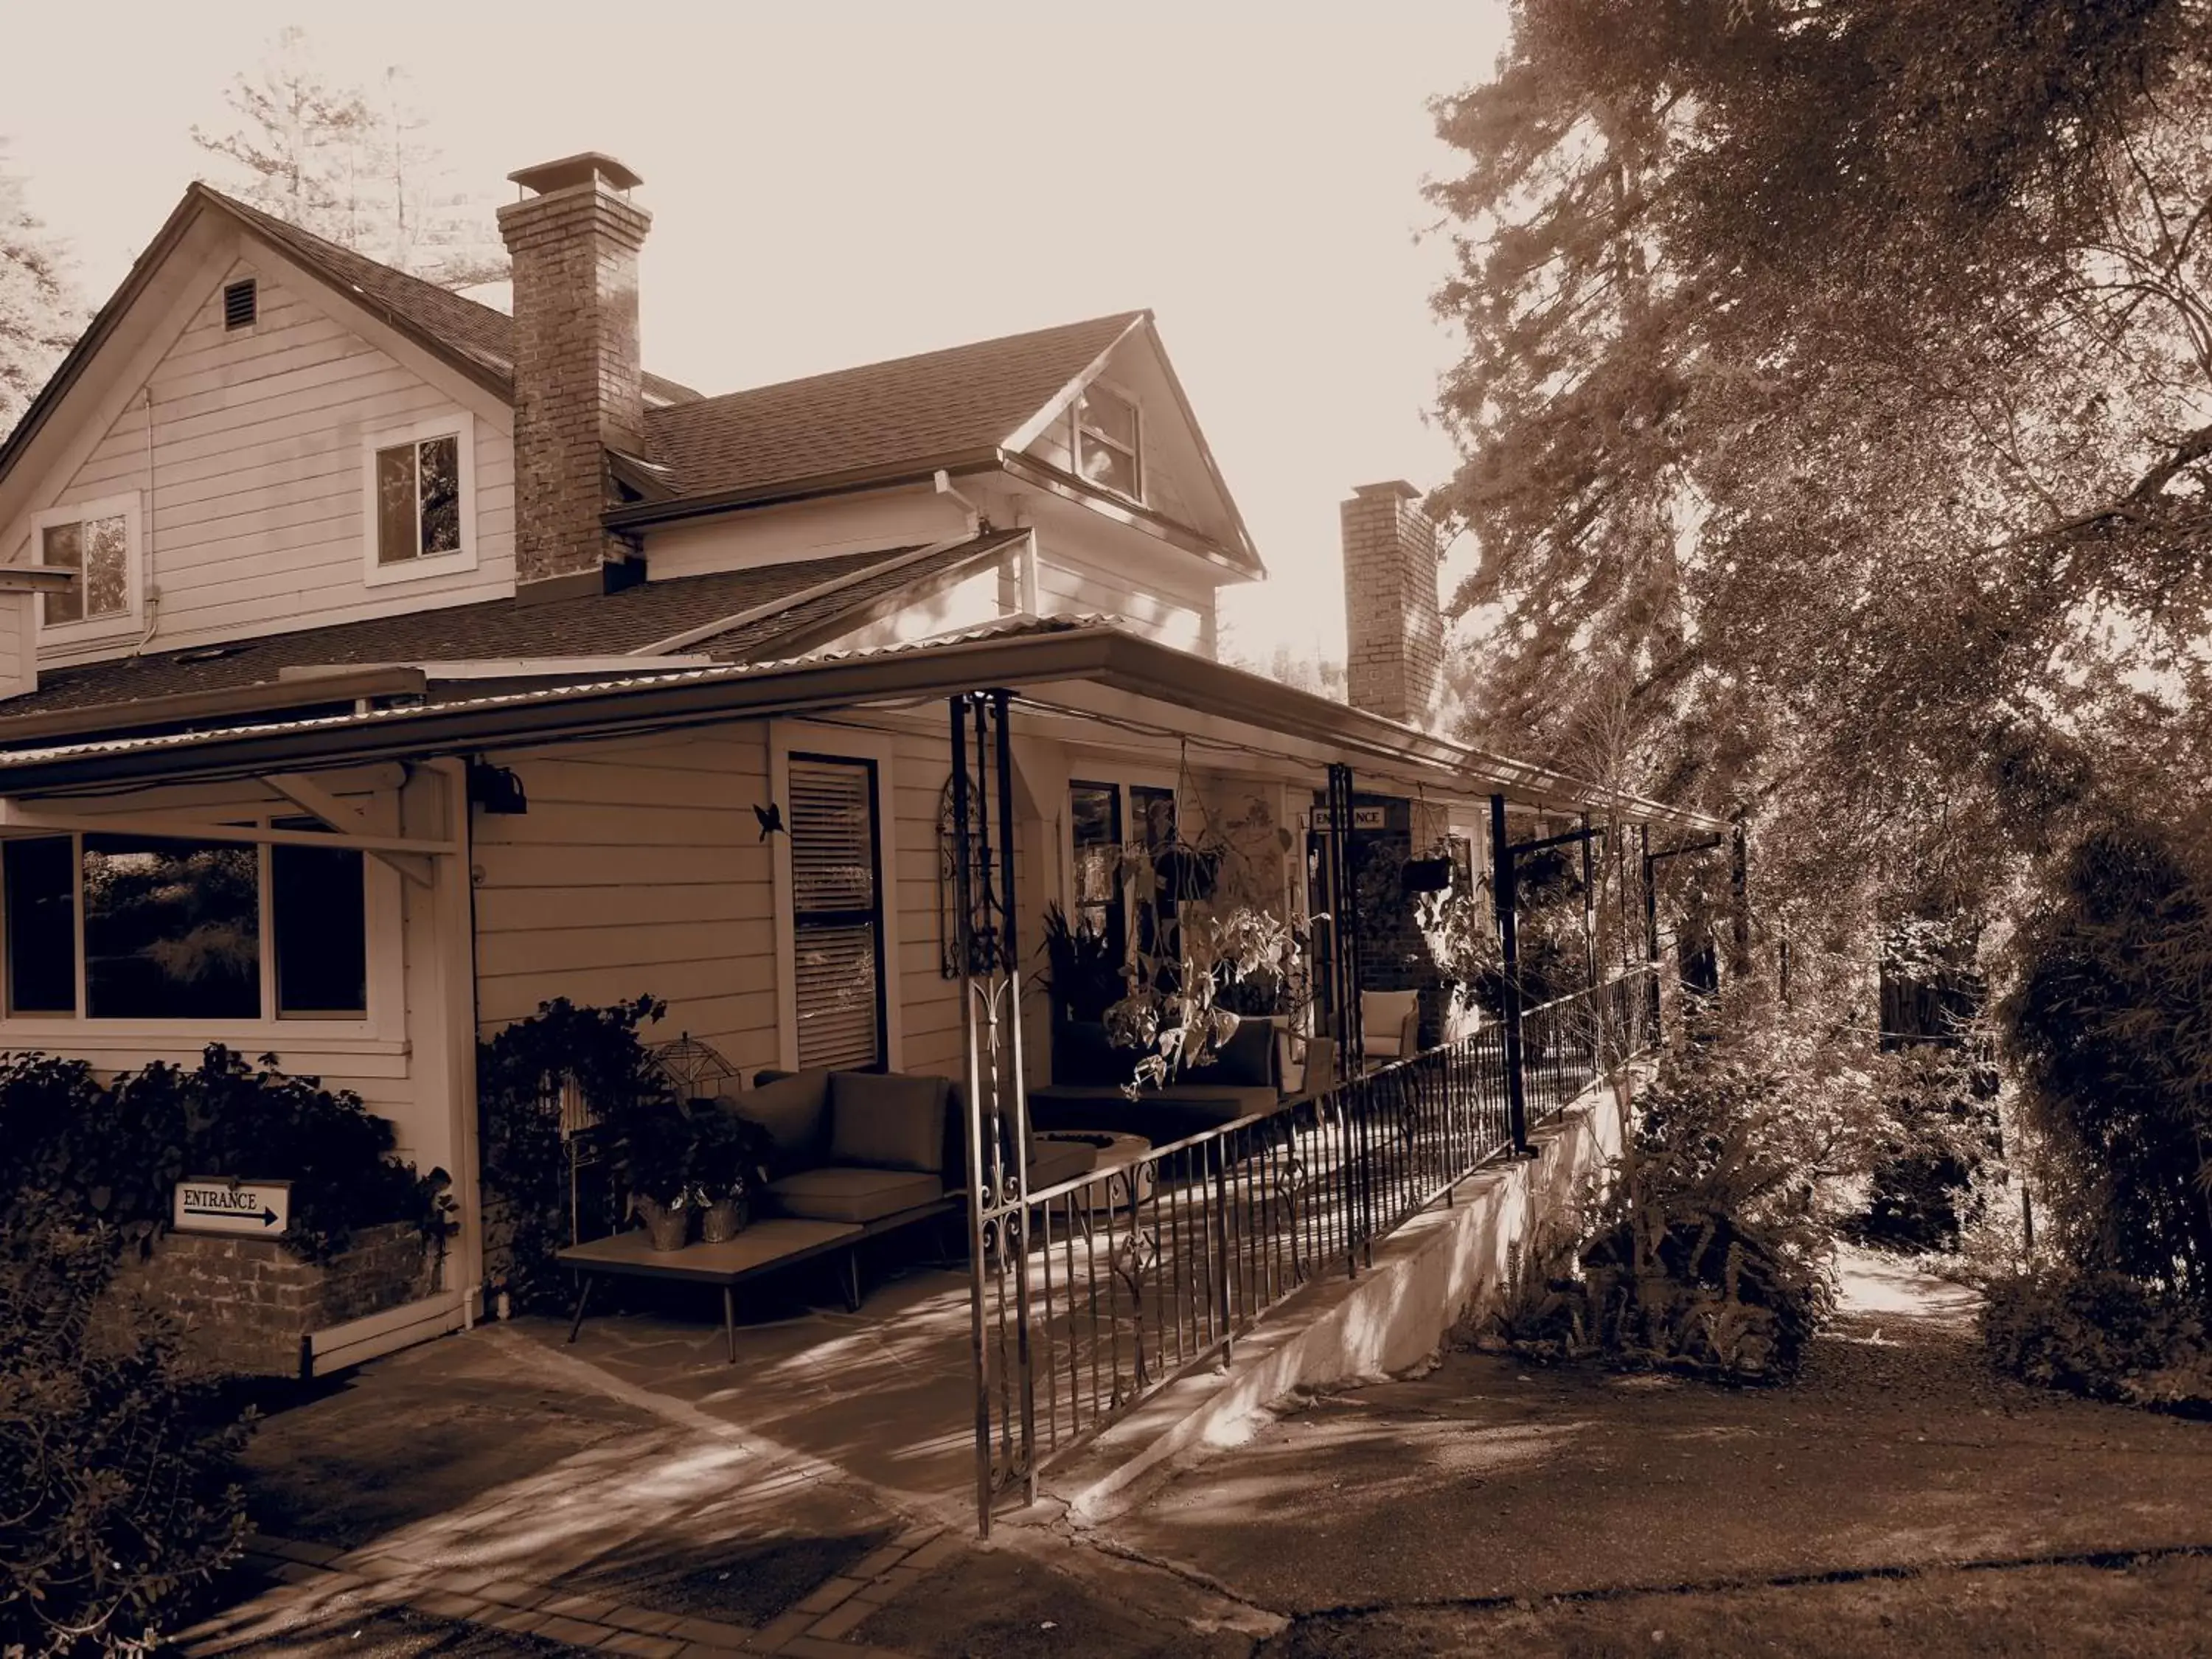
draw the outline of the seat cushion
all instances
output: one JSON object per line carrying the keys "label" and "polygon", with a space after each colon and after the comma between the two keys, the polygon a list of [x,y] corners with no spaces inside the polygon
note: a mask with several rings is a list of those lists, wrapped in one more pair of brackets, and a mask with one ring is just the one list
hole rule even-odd
{"label": "seat cushion", "polygon": [[944,1186],[935,1173],[881,1168],[830,1165],[790,1174],[770,1182],[766,1194],[777,1212],[795,1218],[861,1224],[936,1202],[945,1198]]}
{"label": "seat cushion", "polygon": [[1361,1018],[1364,1046],[1369,1057],[1402,1057],[1413,1052],[1409,1028],[1417,1018],[1419,992],[1408,990],[1384,992],[1370,991],[1361,993]]}
{"label": "seat cushion", "polygon": [[739,1096],[718,1097],[718,1105],[763,1127],[771,1140],[770,1171],[772,1177],[812,1167],[824,1161],[829,1146],[830,1118],[828,1105],[829,1072],[817,1068],[769,1081]]}
{"label": "seat cushion", "polygon": [[829,1091],[830,1128],[826,1163],[915,1171],[941,1177],[945,1150],[949,1085],[944,1078],[839,1072],[830,1075]]}

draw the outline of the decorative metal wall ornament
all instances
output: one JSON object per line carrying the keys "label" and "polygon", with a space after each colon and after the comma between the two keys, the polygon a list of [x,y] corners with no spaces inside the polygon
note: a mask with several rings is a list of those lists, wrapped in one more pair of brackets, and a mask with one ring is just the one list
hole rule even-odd
{"label": "decorative metal wall ornament", "polygon": [[957,861],[961,831],[956,818],[956,800],[963,784],[970,803],[981,799],[973,774],[963,770],[957,776],[950,775],[940,793],[938,817],[937,903],[940,947],[939,976],[951,981],[988,971],[999,930],[994,919],[995,900],[988,842],[969,837],[969,902],[981,907],[967,934],[969,956],[963,955]]}
{"label": "decorative metal wall ornament", "polygon": [[779,804],[771,801],[764,805],[755,804],[752,808],[759,828],[759,841],[765,842],[771,834],[785,831],[786,828]]}
{"label": "decorative metal wall ornament", "polygon": [[687,1030],[676,1039],[656,1046],[649,1051],[654,1065],[666,1078],[682,1100],[708,1098],[721,1091],[718,1085],[740,1077],[739,1070],[711,1044],[690,1037]]}

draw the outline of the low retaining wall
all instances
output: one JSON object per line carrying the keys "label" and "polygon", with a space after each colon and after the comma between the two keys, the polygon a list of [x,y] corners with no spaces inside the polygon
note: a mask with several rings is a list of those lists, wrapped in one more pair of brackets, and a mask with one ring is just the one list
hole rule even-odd
{"label": "low retaining wall", "polygon": [[305,1340],[311,1334],[427,1297],[436,1285],[438,1256],[413,1223],[398,1222],[357,1230],[346,1249],[324,1264],[306,1261],[276,1240],[179,1232],[161,1235],[149,1260],[128,1262],[118,1275],[118,1290],[139,1294],[174,1314],[183,1325],[185,1355],[198,1367],[232,1374],[288,1376],[302,1375]]}
{"label": "low retaining wall", "polygon": [[1588,1091],[1532,1139],[1538,1157],[1486,1165],[1376,1246],[1374,1266],[1351,1279],[1338,1271],[1309,1284],[1237,1341],[1228,1365],[1182,1379],[1042,1477],[1042,1490],[1065,1502],[1079,1524],[1103,1520],[1130,1505],[1178,1454],[1245,1440],[1260,1411],[1297,1390],[1374,1378],[1410,1369],[1429,1356],[1457,1323],[1498,1306],[1519,1256],[1545,1230],[1565,1226],[1588,1180],[1613,1162],[1622,1150],[1629,1077]]}

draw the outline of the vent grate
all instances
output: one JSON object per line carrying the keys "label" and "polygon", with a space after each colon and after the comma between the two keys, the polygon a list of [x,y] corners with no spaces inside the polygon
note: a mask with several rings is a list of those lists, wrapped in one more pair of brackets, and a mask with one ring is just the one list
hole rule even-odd
{"label": "vent grate", "polygon": [[234,330],[251,326],[256,320],[258,307],[258,284],[255,279],[248,278],[226,285],[223,293],[223,310],[226,330]]}

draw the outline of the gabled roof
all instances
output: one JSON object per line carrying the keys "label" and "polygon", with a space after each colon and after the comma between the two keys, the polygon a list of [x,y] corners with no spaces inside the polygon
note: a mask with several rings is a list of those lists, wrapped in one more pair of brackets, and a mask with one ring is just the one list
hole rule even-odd
{"label": "gabled roof", "polygon": [[[332,242],[198,182],[189,189],[240,218],[294,258],[375,311],[402,332],[476,374],[504,397],[512,398],[513,320],[504,313]],[[642,376],[647,398],[670,402],[696,400],[700,392],[647,372]]]}
{"label": "gabled roof", "polygon": [[[767,651],[798,653],[862,624],[881,601],[990,558],[1027,532],[1014,530],[982,535],[921,556],[910,547],[644,582],[617,592],[533,603],[501,599],[43,671],[38,689],[0,703],[0,747],[9,744],[11,721],[73,710],[113,708],[118,729],[131,724],[131,703],[274,682],[285,668],[624,655],[726,618],[743,618],[738,625],[685,644],[685,653],[740,659]],[[654,659],[640,657],[641,672]]]}
{"label": "gabled roof", "polygon": [[1129,312],[771,385],[647,411],[647,429],[650,458],[668,471],[676,494],[689,496],[744,491],[780,483],[989,450],[1001,445],[1150,315]]}

